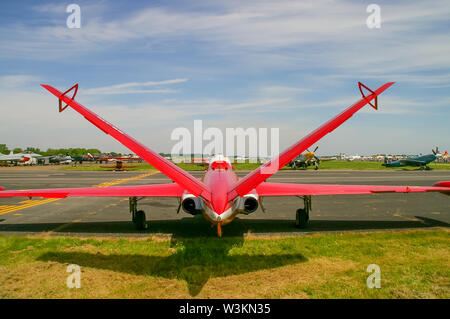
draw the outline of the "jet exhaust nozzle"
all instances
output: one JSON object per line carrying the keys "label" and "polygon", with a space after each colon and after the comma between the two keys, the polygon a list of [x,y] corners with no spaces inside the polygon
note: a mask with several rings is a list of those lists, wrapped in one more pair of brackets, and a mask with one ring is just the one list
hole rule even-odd
{"label": "jet exhaust nozzle", "polygon": [[186,198],[182,201],[182,207],[185,212],[189,214],[194,215],[198,214],[199,212],[196,207],[196,202],[194,198],[190,197]]}
{"label": "jet exhaust nozzle", "polygon": [[258,209],[259,205],[258,201],[256,198],[252,197],[246,197],[244,203],[244,212],[245,214],[249,214],[254,212]]}

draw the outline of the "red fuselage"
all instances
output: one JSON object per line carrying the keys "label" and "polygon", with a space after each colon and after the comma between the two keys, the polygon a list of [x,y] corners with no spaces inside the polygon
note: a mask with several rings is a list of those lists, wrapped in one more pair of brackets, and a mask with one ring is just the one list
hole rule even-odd
{"label": "red fuselage", "polygon": [[206,172],[202,180],[208,186],[211,191],[211,207],[219,216],[225,211],[230,208],[231,204],[228,200],[228,193],[232,187],[238,180],[237,176],[230,166],[224,166],[227,168],[213,168],[211,165]]}
{"label": "red fuselage", "polygon": [[230,199],[229,194],[238,181],[239,179],[233,170],[230,160],[222,155],[217,158],[214,158],[209,165],[205,174],[202,179],[202,181],[208,188],[211,195],[209,200],[199,197],[199,207],[202,213],[207,220],[214,224],[226,224],[233,220],[235,217],[243,207],[242,197],[236,196]]}

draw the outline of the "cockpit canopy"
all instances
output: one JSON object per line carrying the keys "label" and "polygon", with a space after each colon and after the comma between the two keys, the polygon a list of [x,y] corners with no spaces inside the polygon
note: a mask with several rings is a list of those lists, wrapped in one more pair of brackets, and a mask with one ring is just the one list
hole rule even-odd
{"label": "cockpit canopy", "polygon": [[209,168],[213,170],[220,169],[222,169],[227,170],[232,168],[231,162],[229,158],[221,154],[216,155],[212,156],[209,162]]}

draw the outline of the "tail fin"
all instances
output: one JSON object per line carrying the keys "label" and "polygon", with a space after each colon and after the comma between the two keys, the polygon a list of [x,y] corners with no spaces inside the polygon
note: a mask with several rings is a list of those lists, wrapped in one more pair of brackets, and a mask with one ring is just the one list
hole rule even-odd
{"label": "tail fin", "polygon": [[[211,193],[208,186],[198,179],[176,165],[129,136],[82,105],[74,100],[78,88],[77,84],[63,93],[51,86],[42,84],[43,87],[58,98],[59,102],[59,111],[61,112],[69,106],[87,119],[90,122],[106,134],[110,135],[123,145],[128,148],[168,177],[173,181],[177,183],[196,196],[201,196],[207,200],[211,200]],[[74,89],[75,90],[71,98],[65,95]],[[63,108],[62,104],[63,102],[67,104]]]}
{"label": "tail fin", "polygon": [[[242,196],[246,194],[261,183],[265,181],[276,172],[287,164],[304,151],[323,137],[338,127],[364,106],[368,103],[377,110],[378,105],[377,100],[378,95],[395,83],[393,82],[389,82],[384,84],[374,91],[370,90],[360,82],[358,84],[363,98],[358,101],[336,116],[287,149],[278,156],[253,171],[243,178],[239,180],[233,188],[228,192],[228,199],[231,200],[237,196]],[[366,96],[363,92],[361,87],[363,87],[372,93]],[[369,102],[375,99],[375,106]]]}

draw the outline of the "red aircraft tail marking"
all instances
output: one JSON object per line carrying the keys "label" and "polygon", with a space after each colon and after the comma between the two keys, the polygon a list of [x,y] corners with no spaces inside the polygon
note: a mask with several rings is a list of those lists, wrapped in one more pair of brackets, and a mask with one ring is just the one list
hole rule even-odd
{"label": "red aircraft tail marking", "polygon": [[[66,91],[61,95],[61,97],[64,96],[73,89],[75,88],[74,94],[73,95],[71,99],[71,100],[75,100],[74,99],[77,93],[78,89],[78,84],[75,84],[75,85]],[[65,110],[68,106],[68,104],[66,104],[63,108],[62,105],[62,101],[60,97],[59,100],[59,112],[61,112]]]}
{"label": "red aircraft tail marking", "polygon": [[[360,82],[358,82],[359,89],[363,98],[364,98],[368,97],[363,93],[362,88],[363,87],[367,90],[372,94],[375,94],[375,92],[370,89],[366,86]],[[369,99],[368,104],[374,108],[374,109],[378,110],[378,98],[376,95],[375,100],[375,105],[373,105],[370,101]]]}

